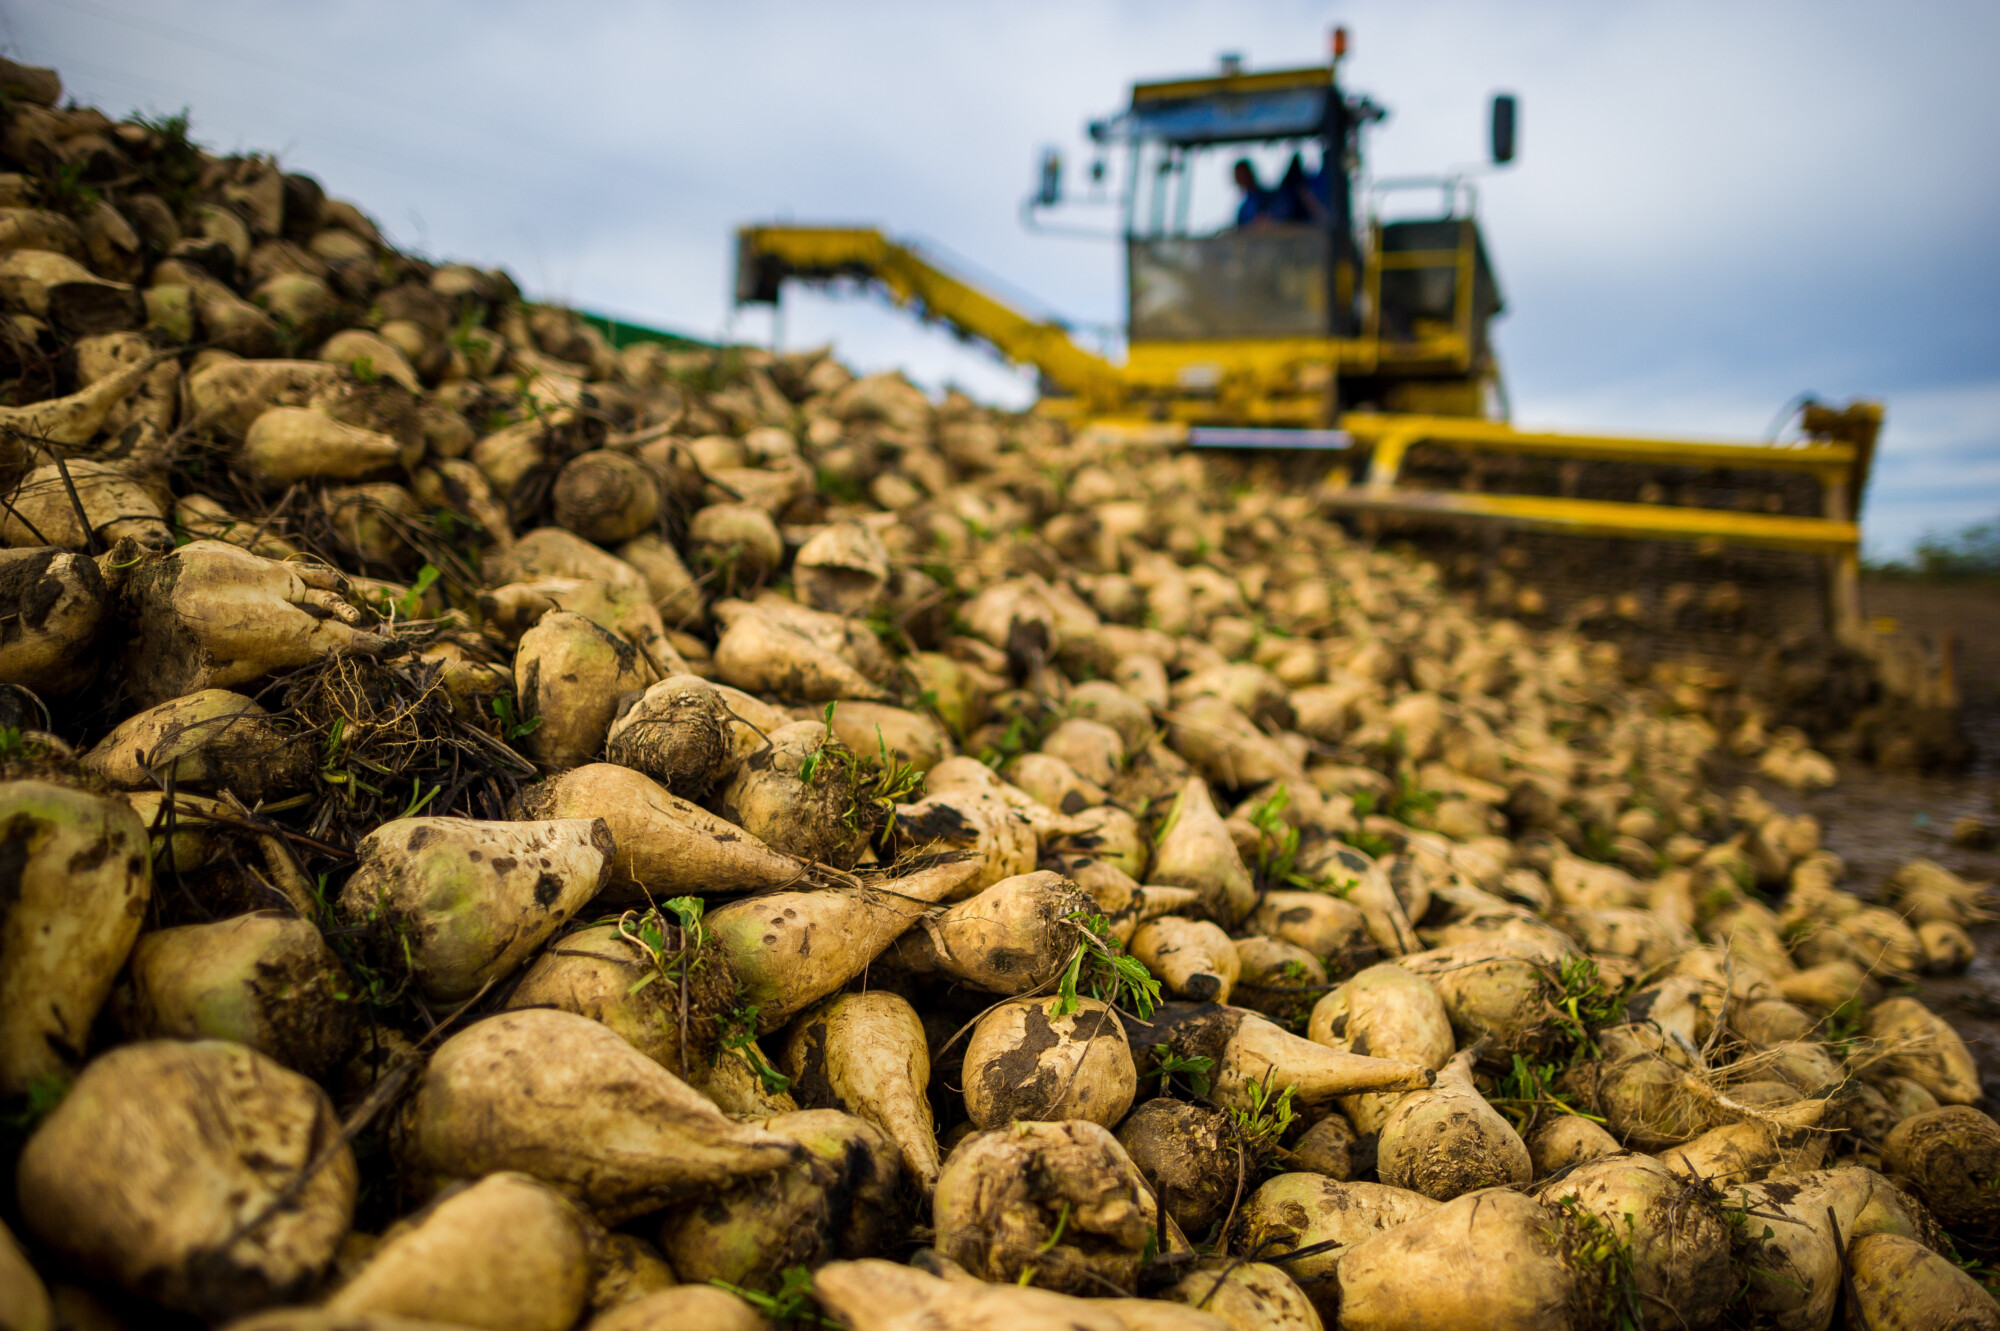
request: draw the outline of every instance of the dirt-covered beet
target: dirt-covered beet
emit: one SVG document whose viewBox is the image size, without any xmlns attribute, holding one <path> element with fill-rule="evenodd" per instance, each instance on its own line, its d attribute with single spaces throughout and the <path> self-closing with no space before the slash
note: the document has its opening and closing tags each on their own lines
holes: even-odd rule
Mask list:
<svg viewBox="0 0 2000 1331">
<path fill-rule="evenodd" d="M 1126 1037 L 1113 1008 L 1094 999 L 1025 998 L 995 1006 L 981 1018 L 967 1043 L 963 1064 L 967 1114 L 976 1128 L 988 1128 L 1020 1120 L 1082 1120 L 1113 1128 L 1125 1117 L 1136 1091 L 1136 1071 Z"/>
<path fill-rule="evenodd" d="M 983 1279 L 1012 1283 L 1032 1269 L 1038 1286 L 1064 1292 L 1135 1290 L 1146 1246 L 1159 1244 L 1160 1222 L 1156 1202 L 1135 1165 L 1106 1129 L 1087 1122 L 1027 1122 L 990 1129 L 968 1138 L 947 1159 L 934 1196 L 933 1221 L 939 1251 Z"/>
<path fill-rule="evenodd" d="M 55 1112 L 41 1124 L 18 1158 L 16 1188 L 34 1237 L 93 1277 L 176 1310 L 223 1319 L 295 1297 L 312 1285 L 329 1265 L 352 1220 L 358 1180 L 354 1156 L 341 1139 L 332 1104 L 320 1087 L 242 1045 L 208 1039 L 129 1044 L 90 1064 Z M 327 1160 L 298 1187 L 304 1170 L 324 1153 Z"/>
<path fill-rule="evenodd" d="M 1227 1116 L 1218 1110 L 1163 1096 L 1141 1102 L 1117 1127 L 1118 1140 L 1152 1188 L 1162 1207 L 1186 1235 L 1202 1236 L 1221 1221 L 1235 1194 L 1238 1170 L 1229 1135 Z"/>
</svg>

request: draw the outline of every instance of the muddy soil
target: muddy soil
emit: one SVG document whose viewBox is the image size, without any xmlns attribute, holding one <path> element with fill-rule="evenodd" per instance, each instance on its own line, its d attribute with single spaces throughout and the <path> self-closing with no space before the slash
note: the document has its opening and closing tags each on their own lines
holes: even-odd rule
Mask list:
<svg viewBox="0 0 2000 1331">
<path fill-rule="evenodd" d="M 1913 857 L 1927 857 L 1968 878 L 2000 885 L 2000 850 L 1953 845 L 1949 837 L 1955 820 L 1970 814 L 2000 829 L 2000 583 L 1943 586 L 1901 581 L 1867 581 L 1862 586 L 1865 614 L 1894 617 L 1903 629 L 1938 640 L 1945 631 L 1956 634 L 1966 733 L 1978 750 L 1971 770 L 1947 775 L 1884 773 L 1852 763 L 1842 763 L 1840 785 L 1802 797 L 1762 781 L 1753 781 L 1775 805 L 1789 813 L 1810 811 L 1822 822 L 1825 845 L 1846 859 L 1849 889 L 1872 899 L 1894 870 Z M 1956 1026 L 1979 1061 L 1989 1112 L 2000 1105 L 2000 920 L 1969 930 L 1978 948 L 1977 960 L 1963 976 L 1922 978 L 1915 993 Z"/>
</svg>

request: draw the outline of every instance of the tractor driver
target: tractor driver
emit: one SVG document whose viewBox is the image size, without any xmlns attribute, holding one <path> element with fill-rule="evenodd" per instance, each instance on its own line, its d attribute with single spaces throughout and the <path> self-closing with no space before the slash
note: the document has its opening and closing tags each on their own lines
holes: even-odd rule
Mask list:
<svg viewBox="0 0 2000 1331">
<path fill-rule="evenodd" d="M 1254 164 L 1247 158 L 1241 158 L 1233 165 L 1234 182 L 1243 195 L 1236 218 L 1237 228 L 1249 228 L 1272 220 L 1272 193 L 1264 188 L 1258 180 Z"/>
<path fill-rule="evenodd" d="M 1305 169 L 1301 154 L 1294 152 L 1280 182 L 1270 193 L 1265 215 L 1275 222 L 1300 223 L 1324 220 L 1327 211 L 1318 197 L 1314 179 Z"/>
<path fill-rule="evenodd" d="M 1237 160 L 1234 169 L 1235 184 L 1243 194 L 1236 221 L 1237 228 L 1257 228 L 1276 224 L 1323 221 L 1329 211 L 1321 197 L 1322 181 L 1305 170 L 1301 156 L 1294 152 L 1279 185 L 1267 189 L 1259 182 L 1253 162 L 1246 158 Z"/>
</svg>

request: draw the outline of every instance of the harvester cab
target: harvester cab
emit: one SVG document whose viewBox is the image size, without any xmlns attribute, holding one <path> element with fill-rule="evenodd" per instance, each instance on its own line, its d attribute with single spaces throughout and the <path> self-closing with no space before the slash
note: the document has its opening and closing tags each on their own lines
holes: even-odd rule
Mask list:
<svg viewBox="0 0 2000 1331">
<path fill-rule="evenodd" d="M 1857 592 L 1859 511 L 1882 415 L 1879 403 L 1804 404 L 1791 439 L 1737 443 L 1514 429 L 1488 327 L 1504 306 L 1477 217 L 1477 173 L 1373 180 L 1362 170 L 1364 133 L 1386 113 L 1340 84 L 1345 35 L 1337 30 L 1328 63 L 1253 73 L 1231 56 L 1211 75 L 1134 84 L 1127 106 L 1087 127 L 1095 151 L 1125 158 L 1116 174 L 1100 156 L 1082 199 L 1065 198 L 1060 156 L 1047 152 L 1022 217 L 1032 230 L 1074 235 L 1073 204 L 1115 208 L 1119 222 L 1090 232 L 1124 245 L 1128 299 L 1123 362 L 1077 345 L 1066 322 L 1021 312 L 924 251 L 872 228 L 754 225 L 738 231 L 737 302 L 777 303 L 787 282 L 859 283 L 1040 373 L 1039 412 L 1129 446 L 1313 451 L 1322 461 L 1315 493 L 1322 507 L 1367 528 L 1435 541 L 1448 569 L 1532 566 L 1546 574 L 1549 610 L 1579 621 L 1612 604 L 1620 615 L 1722 641 L 1743 621 L 1861 642 Z M 1492 106 L 1492 165 L 1514 159 L 1519 107 L 1503 95 Z M 1249 160 L 1250 207 L 1229 190 L 1239 158 Z M 1750 616 L 1688 609 L 1749 605 Z"/>
<path fill-rule="evenodd" d="M 1371 98 L 1349 96 L 1338 79 L 1345 32 L 1336 30 L 1334 61 L 1326 65 L 1251 73 L 1229 55 L 1216 75 L 1136 84 L 1126 109 L 1087 128 L 1096 150 L 1126 155 L 1119 206 L 1127 276 L 1128 385 L 1157 414 L 1197 423 L 1332 427 L 1344 411 L 1357 409 L 1473 415 L 1494 414 L 1501 394 L 1487 328 L 1503 306 L 1476 218 L 1476 190 L 1464 174 L 1363 182 L 1363 130 L 1387 116 Z M 1062 201 L 1058 155 L 1045 157 L 1040 188 L 1023 212 L 1031 228 L 1046 228 Z M 1514 158 L 1517 103 L 1504 94 L 1494 102 L 1494 163 Z M 1391 198 L 1437 200 L 1435 207 L 1387 221 L 1384 204 Z M 1265 184 L 1251 153 L 1267 158 Z"/>
</svg>

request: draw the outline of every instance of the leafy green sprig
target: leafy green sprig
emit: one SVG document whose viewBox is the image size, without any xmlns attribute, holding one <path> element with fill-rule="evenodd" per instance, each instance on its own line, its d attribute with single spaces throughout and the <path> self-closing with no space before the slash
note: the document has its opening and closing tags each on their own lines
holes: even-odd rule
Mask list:
<svg viewBox="0 0 2000 1331">
<path fill-rule="evenodd" d="M 711 1279 L 709 1283 L 730 1293 L 752 1305 L 780 1327 L 816 1327 L 835 1328 L 839 1324 L 827 1318 L 812 1292 L 812 1273 L 805 1265 L 795 1265 L 784 1269 L 777 1292 L 769 1293 L 747 1289 L 719 1279 Z"/>
<path fill-rule="evenodd" d="M 1114 1007 L 1126 1007 L 1143 1019 L 1149 1019 L 1161 1003 L 1160 984 L 1137 958 L 1130 956 L 1118 942 L 1105 915 L 1076 912 L 1065 918 L 1077 929 L 1080 939 L 1059 979 L 1057 1016 L 1068 1015 L 1077 1009 L 1079 991 Z"/>
</svg>

